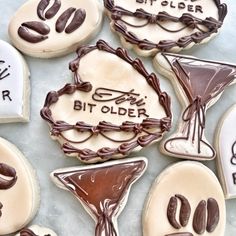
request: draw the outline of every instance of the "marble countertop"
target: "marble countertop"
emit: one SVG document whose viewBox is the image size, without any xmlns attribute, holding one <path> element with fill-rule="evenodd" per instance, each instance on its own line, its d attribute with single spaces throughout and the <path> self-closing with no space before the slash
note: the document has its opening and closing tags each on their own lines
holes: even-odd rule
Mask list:
<svg viewBox="0 0 236 236">
<path fill-rule="evenodd" d="M 95 225 L 92 219 L 85 211 L 78 201 L 69 193 L 58 188 L 50 181 L 49 174 L 54 169 L 73 166 L 80 164 L 77 159 L 71 158 L 66 158 L 60 149 L 58 143 L 52 140 L 49 135 L 49 129 L 47 125 L 41 118 L 39 112 L 43 105 L 47 92 L 61 87 L 72 79 L 68 66 L 69 61 L 75 58 L 75 54 L 71 54 L 64 57 L 53 59 L 46 59 L 42 60 L 25 56 L 31 72 L 31 115 L 30 122 L 25 124 L 20 123 L 4 124 L 0 124 L 0 136 L 15 144 L 25 155 L 36 169 L 39 178 L 41 189 L 41 205 L 38 214 L 32 222 L 33 223 L 54 229 L 61 236 L 69 235 L 72 236 L 78 235 L 87 236 L 94 235 L 94 229 Z M 121 214 L 118 221 L 120 235 L 135 236 L 142 236 L 142 230 L 141 217 L 145 200 L 151 185 L 154 180 L 163 169 L 172 163 L 178 161 L 177 159 L 165 156 L 160 153 L 158 144 L 154 144 L 149 147 L 144 149 L 137 154 L 132 154 L 132 156 L 146 156 L 149 161 L 149 166 L 144 176 L 132 187 L 127 205 Z M 228 4 L 229 12 L 227 16 L 223 27 L 219 35 L 210 42 L 201 46 L 197 46 L 185 53 L 203 58 L 236 63 L 236 48 L 235 44 L 236 32 L 236 1 L 230 0 L 223 0 Z M 216 105 L 209 109 L 207 113 L 206 135 L 209 141 L 213 142 L 216 128 L 219 120 L 225 111 L 236 102 L 236 88 L 235 85 L 228 88 Z M 0 0 L 0 39 L 10 42 L 7 32 L 9 19 L 25 0 Z M 179 116 L 181 111 L 179 102 L 177 99 L 172 86 L 168 80 L 159 75 L 162 90 L 166 91 L 171 95 L 172 101 L 172 107 L 174 118 L 172 132 L 175 128 Z M 227 200 L 227 217 L 226 236 L 232 236 L 236 235 L 236 199 L 232 200 Z M 95 43 L 100 38 L 108 42 L 114 47 L 121 46 L 117 36 L 110 32 L 108 19 L 104 16 L 103 29 L 91 43 Z M 151 59 L 144 58 L 144 62 L 150 72 L 155 70 L 152 66 Z M 203 163 L 215 171 L 215 161 L 205 162 Z M 136 56 L 132 51 L 131 55 Z"/>
</svg>

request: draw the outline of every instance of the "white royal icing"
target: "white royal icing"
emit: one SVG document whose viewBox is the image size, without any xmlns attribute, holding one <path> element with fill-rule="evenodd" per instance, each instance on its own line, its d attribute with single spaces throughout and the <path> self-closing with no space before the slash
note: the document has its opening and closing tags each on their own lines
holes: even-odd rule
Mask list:
<svg viewBox="0 0 236 236">
<path fill-rule="evenodd" d="M 221 180 L 223 183 L 226 198 L 236 198 L 236 144 L 234 145 L 236 141 L 236 134 L 234 131 L 236 127 L 236 105 L 234 105 L 226 114 L 223 118 L 222 121 L 219 131 L 217 139 L 218 151 L 218 169 L 220 173 Z"/>
<path fill-rule="evenodd" d="M 17 50 L 13 48 L 9 43 L 0 40 L 0 122 L 7 122 L 11 120 L 21 120 L 21 121 L 25 120 L 24 116 L 25 110 L 24 98 L 25 94 L 24 95 L 25 85 L 24 80 L 28 73 L 26 65 L 22 57 Z M 8 121 L 5 119 L 9 119 Z"/>
</svg>

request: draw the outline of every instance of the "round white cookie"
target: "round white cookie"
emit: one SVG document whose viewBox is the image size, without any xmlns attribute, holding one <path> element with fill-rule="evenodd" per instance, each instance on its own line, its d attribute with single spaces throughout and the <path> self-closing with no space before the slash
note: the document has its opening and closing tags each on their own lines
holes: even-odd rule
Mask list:
<svg viewBox="0 0 236 236">
<path fill-rule="evenodd" d="M 17 50 L 5 41 L 0 40 L 0 123 L 19 122 L 25 122 L 29 120 L 29 107 L 30 88 L 29 77 L 30 73 L 28 69 L 27 65 L 24 59 Z"/>
<path fill-rule="evenodd" d="M 40 197 L 39 194 L 39 186 L 35 172 L 30 164 L 22 154 L 15 146 L 4 139 L 0 138 L 0 235 L 10 234 L 17 231 L 21 229 L 31 221 L 35 215 L 37 211 L 39 204 Z"/>
<path fill-rule="evenodd" d="M 226 220 L 226 214 L 224 194 L 218 180 L 212 171 L 199 162 L 187 161 L 174 164 L 163 171 L 154 182 L 152 186 L 148 197 L 143 215 L 143 236 L 191 236 L 195 235 L 210 236 L 224 236 Z"/>
<path fill-rule="evenodd" d="M 48 228 L 42 227 L 37 225 L 33 225 L 27 228 L 22 229 L 19 233 L 18 233 L 14 236 L 57 236 L 57 234 L 52 230 Z"/>
<path fill-rule="evenodd" d="M 24 53 L 34 57 L 48 58 L 60 56 L 72 52 L 80 45 L 89 40 L 99 31 L 102 20 L 102 8 L 100 4 L 97 0 L 40 0 L 30 0 L 18 9 L 12 18 L 9 25 L 9 35 L 14 45 Z"/>
<path fill-rule="evenodd" d="M 217 152 L 217 166 L 219 174 L 220 180 L 222 184 L 226 198 L 236 198 L 236 135 L 233 131 L 235 130 L 236 112 L 236 105 L 234 105 L 225 113 L 220 122 L 215 140 Z"/>
<path fill-rule="evenodd" d="M 154 55 L 159 51 L 169 51 L 176 52 L 185 49 L 189 49 L 195 44 L 205 43 L 211 39 L 218 31 L 222 24 L 227 13 L 227 6 L 218 0 L 184 0 L 115 0 L 104 0 L 104 4 L 111 21 L 111 29 L 117 33 L 120 37 L 123 45 L 128 48 L 133 48 L 139 55 L 146 56 Z"/>
</svg>

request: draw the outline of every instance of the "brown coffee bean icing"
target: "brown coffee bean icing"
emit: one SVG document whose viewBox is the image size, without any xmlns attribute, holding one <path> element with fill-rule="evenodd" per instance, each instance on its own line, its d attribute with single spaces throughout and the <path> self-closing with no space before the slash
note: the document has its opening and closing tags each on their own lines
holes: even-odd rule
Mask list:
<svg viewBox="0 0 236 236">
<path fill-rule="evenodd" d="M 2 163 L 0 163 L 0 190 L 7 190 L 11 188 L 16 184 L 17 180 L 17 176 L 16 172 L 14 168 L 6 164 Z M 1 209 L 3 208 L 3 205 L 0 201 L 0 219 L 2 215 L 2 213 Z M 7 178 L 4 178 L 5 177 Z"/>
<path fill-rule="evenodd" d="M 92 168 L 89 166 L 82 168 L 76 168 L 70 171 L 65 171 L 61 170 L 53 172 L 53 176 L 59 180 L 62 184 L 80 200 L 96 219 L 97 224 L 95 231 L 95 236 L 116 236 L 117 234 L 113 221 L 115 216 L 120 212 L 124 199 L 127 197 L 128 191 L 132 183 L 140 177 L 146 167 L 146 163 L 142 160 L 130 160 L 128 161 L 104 166 L 102 165 L 97 165 Z"/>
</svg>

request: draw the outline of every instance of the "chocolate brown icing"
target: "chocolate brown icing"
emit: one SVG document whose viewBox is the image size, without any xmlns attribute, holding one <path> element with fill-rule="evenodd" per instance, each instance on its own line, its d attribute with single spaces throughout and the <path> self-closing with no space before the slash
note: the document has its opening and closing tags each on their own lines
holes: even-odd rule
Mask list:
<svg viewBox="0 0 236 236">
<path fill-rule="evenodd" d="M 85 142 L 94 135 L 98 135 L 99 134 L 110 140 L 121 144 L 118 148 L 110 149 L 112 148 L 105 147 L 99 150 L 95 151 L 88 149 L 79 149 L 73 146 L 69 139 L 62 147 L 63 151 L 67 154 L 77 153 L 80 157 L 80 159 L 86 162 L 94 159 L 98 157 L 102 160 L 108 160 L 114 155 L 118 154 L 127 155 L 130 151 L 139 146 L 143 147 L 162 136 L 164 132 L 168 131 L 171 125 L 170 97 L 166 93 L 161 91 L 158 79 L 154 73 L 150 74 L 148 73 L 139 59 L 134 60 L 128 56 L 127 51 L 121 48 L 115 49 L 111 48 L 105 41 L 99 40 L 95 46 L 87 46 L 82 47 L 77 50 L 78 57 L 70 63 L 70 69 L 74 74 L 75 84 L 66 84 L 63 88 L 56 92 L 55 91 L 48 93 L 45 102 L 44 107 L 41 111 L 41 116 L 51 125 L 51 134 L 55 136 L 61 136 L 66 140 L 63 134 L 64 131 L 71 130 L 75 130 L 79 132 L 88 132 L 88 137 L 84 140 L 77 141 L 77 143 Z M 75 124 L 69 124 L 63 121 L 54 121 L 50 106 L 57 102 L 62 95 L 67 94 L 72 94 L 76 91 L 90 92 L 93 86 L 88 82 L 83 82 L 79 75 L 78 70 L 81 58 L 96 49 L 102 51 L 113 54 L 119 57 L 123 60 L 128 63 L 144 77 L 149 85 L 153 88 L 159 98 L 159 102 L 163 107 L 167 116 L 161 119 L 147 118 L 140 123 L 129 122 L 129 121 L 124 122 L 120 125 L 115 125 L 111 123 L 103 121 L 99 122 L 99 124 L 95 126 L 82 122 L 78 122 Z M 118 131 L 128 132 L 134 135 L 126 140 L 116 140 L 109 138 L 109 132 L 120 132 Z M 155 132 L 150 132 L 150 129 L 161 129 Z M 129 102 L 136 102 L 138 101 L 133 99 Z M 142 133 L 144 134 L 138 137 L 136 137 Z"/>
<path fill-rule="evenodd" d="M 41 0 L 38 5 L 37 8 L 37 13 L 38 17 L 42 20 L 50 19 L 54 17 L 57 13 L 59 10 L 61 6 L 61 1 L 59 0 L 54 0 L 54 2 L 52 6 L 46 11 L 46 14 L 45 11 L 48 6 L 50 2 L 50 0 Z"/>
<path fill-rule="evenodd" d="M 26 228 L 24 230 L 23 228 L 20 232 L 20 236 L 41 236 L 36 234 L 30 229 Z M 51 234 L 45 234 L 47 235 L 43 235 L 46 236 L 51 236 Z"/>
<path fill-rule="evenodd" d="M 4 179 L 3 177 L 0 177 L 0 190 L 5 190 L 9 189 L 15 185 L 17 180 L 17 177 L 16 172 L 14 168 L 6 164 L 2 163 L 0 163 L 0 175 L 8 177 L 8 179 Z"/>
<path fill-rule="evenodd" d="M 72 33 L 80 27 L 84 22 L 86 17 L 86 13 L 84 9 L 78 9 L 70 7 L 61 14 L 57 20 L 55 27 L 57 32 L 60 33 L 64 31 L 68 34 Z M 28 42 L 33 43 L 38 43 L 43 41 L 47 39 L 50 32 L 50 28 L 46 23 L 39 21 L 32 21 L 30 22 L 26 22 L 22 23 L 18 30 L 18 35 L 23 39 Z M 53 18 L 57 14 L 61 7 L 61 0 L 55 0 L 52 6 L 46 11 L 46 10 L 50 3 L 50 0 L 41 0 L 37 7 L 37 14 L 40 19 L 44 21 Z M 74 13 L 74 15 L 70 23 L 66 26 L 70 18 Z"/>
<path fill-rule="evenodd" d="M 188 140 L 190 137 L 190 123 L 193 118 L 195 120 L 194 125 L 194 135 L 196 131 L 197 132 L 198 140 L 198 153 L 201 153 L 201 147 L 200 143 L 202 142 L 209 147 L 212 151 L 213 155 L 215 155 L 215 151 L 212 146 L 211 146 L 202 140 L 203 132 L 205 128 L 205 117 L 207 104 L 213 99 L 215 98 L 224 91 L 224 89 L 234 81 L 236 74 L 236 66 L 224 63 L 205 60 L 200 59 L 191 57 L 168 53 L 162 53 L 162 54 L 171 67 L 176 76 L 178 82 L 183 89 L 189 101 L 189 106 L 185 110 L 182 115 L 182 121 L 189 123 L 187 135 L 188 136 L 169 139 L 168 142 L 175 140 L 182 139 Z M 200 125 L 198 126 L 196 124 L 196 119 Z M 195 137 L 191 137 L 194 139 Z"/>
<path fill-rule="evenodd" d="M 16 172 L 14 168 L 6 164 L 2 163 L 0 163 L 0 190 L 7 190 L 11 188 L 15 185 L 17 181 L 17 177 Z M 2 216 L 2 212 L 1 210 L 3 207 L 3 205 L 0 201 L 0 217 Z M 8 178 L 6 180 L 4 177 L 4 176 Z"/>
<path fill-rule="evenodd" d="M 20 231 L 20 236 L 39 236 L 35 234 L 32 230 L 28 229 L 24 229 Z"/>
<path fill-rule="evenodd" d="M 196 43 L 200 43 L 204 39 L 210 36 L 211 34 L 216 33 L 221 26 L 227 13 L 227 4 L 221 4 L 220 0 L 214 0 L 215 3 L 218 9 L 218 18 L 217 20 L 211 17 L 207 17 L 207 18 L 203 20 L 196 17 L 189 13 L 185 13 L 180 17 L 176 17 L 169 14 L 165 12 L 159 12 L 155 15 L 147 12 L 141 8 L 134 11 L 136 12 L 132 12 L 121 7 L 117 5 L 115 5 L 114 0 L 104 0 L 104 5 L 106 9 L 110 12 L 113 22 L 112 26 L 114 30 L 121 34 L 125 39 L 129 43 L 136 45 L 143 50 L 148 50 L 157 49 L 161 51 L 167 51 L 176 46 L 183 48 L 187 46 L 192 42 Z M 131 27 L 137 28 L 145 26 L 149 24 L 156 24 L 164 30 L 171 33 L 177 32 L 181 31 L 186 28 L 193 28 L 199 30 L 188 36 L 183 37 L 176 41 L 172 40 L 163 40 L 159 42 L 152 42 L 146 39 L 140 39 L 132 32 L 127 29 L 126 25 L 133 26 Z M 127 16 L 134 17 L 139 19 L 146 20 L 146 22 L 140 25 L 136 25 L 129 23 L 123 19 L 123 16 Z M 166 27 L 162 23 L 165 22 L 181 22 L 184 26 L 174 31 Z M 200 26 L 206 26 L 207 31 L 202 30 Z"/>
<path fill-rule="evenodd" d="M 66 188 L 76 196 L 89 210 L 96 219 L 97 223 L 95 231 L 95 236 L 118 236 L 114 225 L 113 220 L 120 210 L 120 207 L 126 197 L 127 197 L 128 191 L 133 182 L 139 178 L 143 172 L 147 164 L 142 160 L 131 161 L 107 165 L 106 166 L 98 165 L 92 168 L 88 166 L 81 169 L 63 172 L 63 171 L 54 173 L 54 175 L 58 180 L 64 184 Z"/>
<path fill-rule="evenodd" d="M 31 22 L 26 22 L 21 25 L 18 29 L 18 35 L 23 39 L 28 42 L 33 43 L 38 43 L 43 41 L 47 39 L 48 37 L 47 35 L 50 31 L 50 29 L 45 23 L 41 22 L 33 21 Z M 30 31 L 31 30 L 33 31 Z"/>
<path fill-rule="evenodd" d="M 232 165 L 236 165 L 236 150 L 235 149 L 236 145 L 236 141 L 235 141 L 232 146 L 231 151 L 232 152 L 231 163 Z"/>
<path fill-rule="evenodd" d="M 199 235 L 203 234 L 206 230 L 209 234 L 210 233 L 214 232 L 218 224 L 220 219 L 220 215 L 219 206 L 217 202 L 214 198 L 210 198 L 206 201 L 204 200 L 200 201 L 195 210 L 193 216 L 193 221 L 192 225 L 195 232 Z M 168 204 L 167 209 L 167 216 L 168 220 L 172 227 L 178 230 L 182 227 L 186 227 L 189 221 L 191 213 L 191 207 L 189 202 L 183 195 L 177 194 L 171 197 Z M 167 234 L 164 236 L 193 236 L 193 234 L 189 232 L 180 232 L 176 233 Z M 178 198 L 181 203 L 179 214 L 179 223 L 176 218 L 178 202 Z"/>
</svg>

